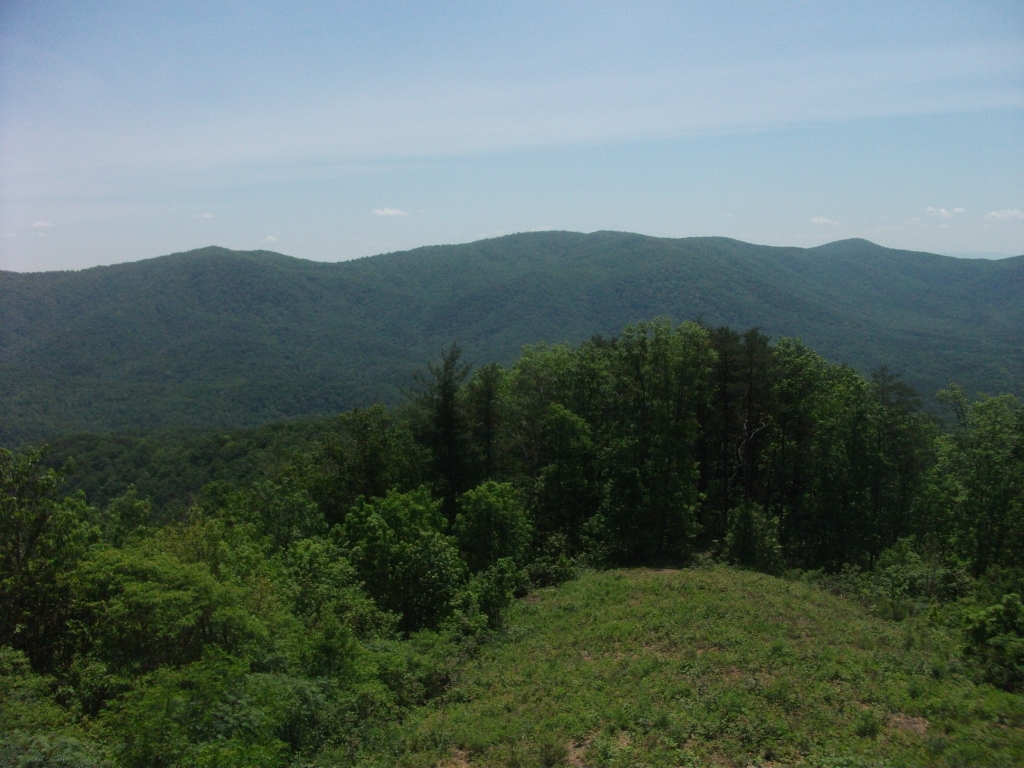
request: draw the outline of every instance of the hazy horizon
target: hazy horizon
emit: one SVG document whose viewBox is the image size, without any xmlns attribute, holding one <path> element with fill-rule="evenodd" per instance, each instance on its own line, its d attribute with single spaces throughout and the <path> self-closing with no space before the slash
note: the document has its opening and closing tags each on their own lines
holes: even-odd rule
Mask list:
<svg viewBox="0 0 1024 768">
<path fill-rule="evenodd" d="M 634 231 L 661 237 L 724 236 L 755 243 L 806 247 L 857 236 L 894 248 L 956 254 L 1024 253 L 1024 6 L 1017 2 L 925 2 L 824 5 L 805 3 L 521 3 L 513 5 L 321 4 L 58 3 L 29 0 L 0 7 L 0 270 L 41 271 L 137 260 L 217 243 L 239 250 L 269 248 L 324 262 L 539 229 Z"/>
<path fill-rule="evenodd" d="M 426 243 L 397 251 L 385 251 L 337 260 L 311 259 L 298 253 L 290 253 L 270 247 L 265 246 L 260 248 L 242 249 L 236 249 L 214 243 L 174 252 L 147 255 L 134 259 L 98 263 L 82 267 L 71 268 L 64 270 L 42 270 L 32 269 L 18 270 L 0 269 L 0 271 L 5 271 L 23 273 L 35 273 L 51 271 L 78 271 L 95 267 L 112 266 L 120 264 L 126 264 L 183 253 L 187 253 L 210 248 L 224 248 L 231 251 L 244 252 L 266 251 L 280 255 L 301 260 L 316 261 L 323 263 L 342 263 L 352 260 L 386 255 L 392 253 L 414 250 L 425 247 L 438 246 L 442 247 L 468 244 L 494 238 L 482 238 L 478 240 L 471 240 L 462 242 L 442 243 Z M 1011 253 L 995 252 L 939 253 L 940 252 L 920 251 L 926 253 L 954 258 L 971 260 L 975 259 L 992 260 L 999 260 L 1024 255 Z M 553 232 L 558 231 L 576 234 L 594 234 L 567 230 L 531 230 L 529 231 L 495 236 L 501 237 L 519 234 L 529 234 L 533 232 Z M 648 236 L 643 233 L 627 233 Z M 838 241 L 828 241 L 825 245 Z M 683 238 L 669 238 L 670 239 L 687 239 Z M 804 246 L 790 246 L 794 247 L 806 247 Z M 817 246 L 805 246 L 812 248 Z M 716 237 L 712 235 L 706 237 Z"/>
</svg>

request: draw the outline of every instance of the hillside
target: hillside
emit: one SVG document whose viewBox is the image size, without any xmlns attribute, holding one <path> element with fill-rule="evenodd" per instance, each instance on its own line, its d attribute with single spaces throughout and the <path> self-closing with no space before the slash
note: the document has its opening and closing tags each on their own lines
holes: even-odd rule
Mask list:
<svg viewBox="0 0 1024 768">
<path fill-rule="evenodd" d="M 721 567 L 706 569 L 595 572 L 555 589 L 543 590 L 515 604 L 505 639 L 484 648 L 479 657 L 457 672 L 455 683 L 444 698 L 414 712 L 368 762 L 381 765 L 523 765 L 650 766 L 889 766 L 1020 765 L 1024 758 L 1023 699 L 972 683 L 959 669 L 955 646 L 945 633 L 920 622 L 892 623 L 871 617 L 856 604 L 807 585 Z"/>
<path fill-rule="evenodd" d="M 973 392 L 1021 392 L 1024 379 L 1024 256 L 998 261 L 969 260 L 886 249 L 858 239 L 807 249 L 758 246 L 722 238 L 660 239 L 631 234 L 546 232 L 516 235 L 457 246 L 436 246 L 334 264 L 305 261 L 264 251 L 236 252 L 213 248 L 78 272 L 0 273 L 0 413 L 0 444 L 11 445 L 57 433 L 183 426 L 247 426 L 281 418 L 330 413 L 379 400 L 394 402 L 414 370 L 456 339 L 472 362 L 513 361 L 524 343 L 577 342 L 596 333 L 612 334 L 628 323 L 660 315 L 743 328 L 758 326 L 770 336 L 799 336 L 830 359 L 868 371 L 885 363 L 928 396 L 954 379 Z"/>
</svg>

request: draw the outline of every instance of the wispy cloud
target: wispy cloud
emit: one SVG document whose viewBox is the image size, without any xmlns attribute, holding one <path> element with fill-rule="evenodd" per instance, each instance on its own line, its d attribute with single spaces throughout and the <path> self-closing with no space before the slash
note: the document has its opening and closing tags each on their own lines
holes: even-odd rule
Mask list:
<svg viewBox="0 0 1024 768">
<path fill-rule="evenodd" d="M 32 228 L 40 229 L 49 228 L 53 226 L 53 222 L 42 220 L 44 221 L 37 221 L 32 224 Z"/>
<path fill-rule="evenodd" d="M 3 238 L 6 239 L 14 239 L 16 236 L 16 234 L 12 232 L 4 232 L 3 234 Z"/>
<path fill-rule="evenodd" d="M 263 242 L 277 242 L 278 238 L 272 235 L 267 235 L 263 240 Z"/>
<path fill-rule="evenodd" d="M 1024 220 L 1024 212 L 1017 209 L 1005 209 L 1007 210 L 993 211 L 985 214 L 985 218 L 992 221 Z"/>
<path fill-rule="evenodd" d="M 829 218 L 822 216 L 818 216 L 811 219 L 811 222 L 818 225 L 838 225 L 838 222 Z"/>
<path fill-rule="evenodd" d="M 213 218 L 213 214 L 208 212 L 204 212 L 197 215 L 197 218 L 202 219 L 211 219 Z"/>
<path fill-rule="evenodd" d="M 966 209 L 958 207 L 952 209 L 929 207 L 925 210 L 932 215 L 940 218 L 949 219 L 953 218 L 955 215 L 965 213 Z"/>
<path fill-rule="evenodd" d="M 374 215 L 383 217 L 388 216 L 392 217 L 399 216 L 408 216 L 410 212 L 395 208 L 385 207 L 383 208 L 378 208 L 371 210 Z"/>
</svg>

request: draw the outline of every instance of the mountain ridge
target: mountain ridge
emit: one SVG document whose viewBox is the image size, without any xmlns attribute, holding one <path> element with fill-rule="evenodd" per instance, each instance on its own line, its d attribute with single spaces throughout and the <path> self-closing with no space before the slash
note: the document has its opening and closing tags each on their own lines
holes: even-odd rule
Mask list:
<svg viewBox="0 0 1024 768">
<path fill-rule="evenodd" d="M 857 238 L 805 248 L 755 245 L 722 237 L 673 239 L 604 231 L 523 233 L 458 245 L 436 245 L 340 262 L 315 262 L 269 251 L 235 251 L 215 246 L 138 261 L 74 271 L 31 273 L 0 272 L 0 406 L 4 413 L 0 444 L 14 444 L 60 432 L 182 426 L 250 426 L 274 419 L 327 413 L 380 400 L 394 402 L 411 372 L 456 340 L 472 362 L 510 362 L 527 342 L 578 342 L 594 333 L 615 334 L 626 324 L 660 315 L 743 328 L 757 326 L 772 336 L 799 336 L 827 357 L 867 371 L 882 364 L 902 373 L 927 396 L 955 379 L 972 391 L 1023 393 L 1024 358 L 1024 256 L 985 261 L 890 249 Z"/>
</svg>

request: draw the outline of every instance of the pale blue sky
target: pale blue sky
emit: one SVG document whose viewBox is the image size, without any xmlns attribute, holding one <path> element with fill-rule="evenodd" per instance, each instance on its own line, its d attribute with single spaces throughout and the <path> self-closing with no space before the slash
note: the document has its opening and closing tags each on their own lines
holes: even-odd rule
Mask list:
<svg viewBox="0 0 1024 768">
<path fill-rule="evenodd" d="M 626 230 L 661 236 L 723 235 L 760 243 L 807 246 L 858 235 L 888 246 L 948 253 L 1024 253 L 1024 2 L 516 3 L 339 3 L 43 2 L 6 0 L 0 8 L 0 269 L 67 269 L 139 259 L 214 244 L 241 249 L 268 248 L 299 257 L 333 261 L 429 244 L 458 242 L 531 229 Z"/>
</svg>

